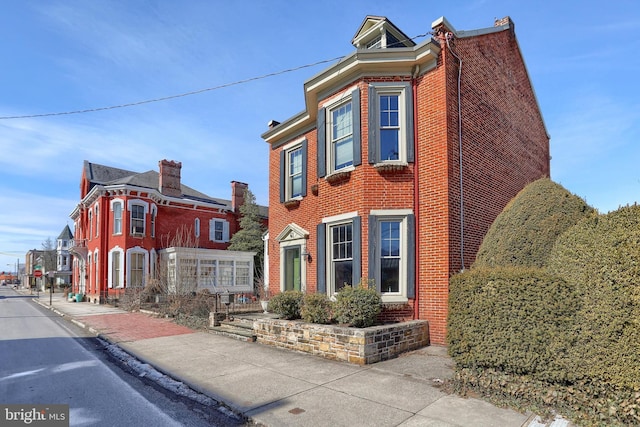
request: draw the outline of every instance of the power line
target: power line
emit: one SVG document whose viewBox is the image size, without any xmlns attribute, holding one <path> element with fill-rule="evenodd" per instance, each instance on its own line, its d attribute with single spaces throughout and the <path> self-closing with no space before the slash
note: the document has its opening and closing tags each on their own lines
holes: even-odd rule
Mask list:
<svg viewBox="0 0 640 427">
<path fill-rule="evenodd" d="M 158 102 L 189 96 L 242 84 L 275 76 L 299 70 L 342 59 L 345 56 L 341 56 L 321 61 L 292 68 L 232 82 L 213 87 L 183 93 L 169 96 L 117 105 L 80 110 L 76 110 L 63 112 L 57 112 L 15 116 L 0 116 L 0 120 L 20 119 L 80 114 L 94 112 L 123 108 Z"/>
<path fill-rule="evenodd" d="M 81 114 L 102 111 L 124 108 L 164 101 L 198 94 L 221 89 L 250 82 L 264 79 L 292 72 L 343 59 L 346 55 L 335 57 L 335 58 L 323 60 L 313 63 L 287 69 L 262 75 L 203 89 L 183 93 L 169 96 L 110 106 L 79 110 L 60 112 L 12 116 L 0 116 L 0 120 L 22 119 Z M 414 40 L 432 34 L 430 31 L 426 33 L 418 35 L 407 40 Z M 395 43 L 397 44 L 406 40 L 401 40 Z"/>
</svg>

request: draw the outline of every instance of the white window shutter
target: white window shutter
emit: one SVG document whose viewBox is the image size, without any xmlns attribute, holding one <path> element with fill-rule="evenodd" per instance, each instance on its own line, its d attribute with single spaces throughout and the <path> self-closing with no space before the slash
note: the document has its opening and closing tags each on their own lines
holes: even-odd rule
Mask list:
<svg viewBox="0 0 640 427">
<path fill-rule="evenodd" d="M 230 240 L 229 233 L 229 222 L 227 221 L 223 221 L 223 240 L 224 242 L 228 242 Z"/>
</svg>

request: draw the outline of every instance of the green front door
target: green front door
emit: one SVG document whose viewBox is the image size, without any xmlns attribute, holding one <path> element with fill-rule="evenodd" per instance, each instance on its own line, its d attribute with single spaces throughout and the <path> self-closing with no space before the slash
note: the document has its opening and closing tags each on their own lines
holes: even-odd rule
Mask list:
<svg viewBox="0 0 640 427">
<path fill-rule="evenodd" d="M 285 282 L 284 290 L 301 290 L 301 259 L 300 246 L 299 246 L 285 248 L 284 252 L 285 260 L 284 267 L 285 265 L 284 278 Z"/>
</svg>

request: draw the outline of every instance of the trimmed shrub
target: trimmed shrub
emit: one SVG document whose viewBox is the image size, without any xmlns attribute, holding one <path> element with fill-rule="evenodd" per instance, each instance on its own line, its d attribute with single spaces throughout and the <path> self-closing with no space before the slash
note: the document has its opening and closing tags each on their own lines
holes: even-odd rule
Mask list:
<svg viewBox="0 0 640 427">
<path fill-rule="evenodd" d="M 346 286 L 336 295 L 336 300 L 334 304 L 334 312 L 336 320 L 340 323 L 345 323 L 355 327 L 368 327 L 375 323 L 382 308 L 382 303 L 381 298 L 375 289 L 369 289 L 360 285 L 356 287 Z"/>
<path fill-rule="evenodd" d="M 578 323 L 574 331 L 577 342 L 572 354 L 582 377 L 631 389 L 640 390 L 640 206 L 634 205 L 621 208 L 616 211 L 589 219 L 570 229 L 559 238 L 551 254 L 548 268 L 552 272 L 563 277 L 566 281 L 575 286 L 582 303 L 578 316 Z"/>
<path fill-rule="evenodd" d="M 553 244 L 560 234 L 584 218 L 593 214 L 594 210 L 581 199 L 547 178 L 542 178 L 529 184 L 513 199 L 509 202 L 490 227 L 478 251 L 474 266 L 479 267 L 509 266 L 540 267 L 545 265 Z"/>
<path fill-rule="evenodd" d="M 292 290 L 279 293 L 270 299 L 268 306 L 268 310 L 279 315 L 288 320 L 298 319 L 301 318 L 301 309 L 304 296 L 303 292 Z"/>
<path fill-rule="evenodd" d="M 453 276 L 450 282 L 449 307 L 447 338 L 450 354 L 459 368 L 493 368 L 506 373 L 531 376 L 535 379 L 564 382 L 573 376 L 568 354 L 572 341 L 571 333 L 575 318 L 578 302 L 574 289 L 563 280 L 540 269 L 506 268 L 475 269 Z"/>
<path fill-rule="evenodd" d="M 326 294 L 313 293 L 304 295 L 301 311 L 301 317 L 305 322 L 321 324 L 327 324 L 331 323 L 332 315 L 332 303 L 329 299 Z"/>
</svg>

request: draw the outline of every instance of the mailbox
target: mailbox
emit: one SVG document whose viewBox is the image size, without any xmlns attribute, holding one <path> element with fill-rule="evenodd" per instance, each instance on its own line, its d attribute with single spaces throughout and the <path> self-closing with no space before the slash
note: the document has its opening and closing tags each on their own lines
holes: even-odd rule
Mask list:
<svg viewBox="0 0 640 427">
<path fill-rule="evenodd" d="M 225 292 L 220 294 L 221 302 L 226 305 L 228 306 L 229 305 L 233 302 L 234 298 L 234 294 L 230 294 L 229 292 Z"/>
</svg>

